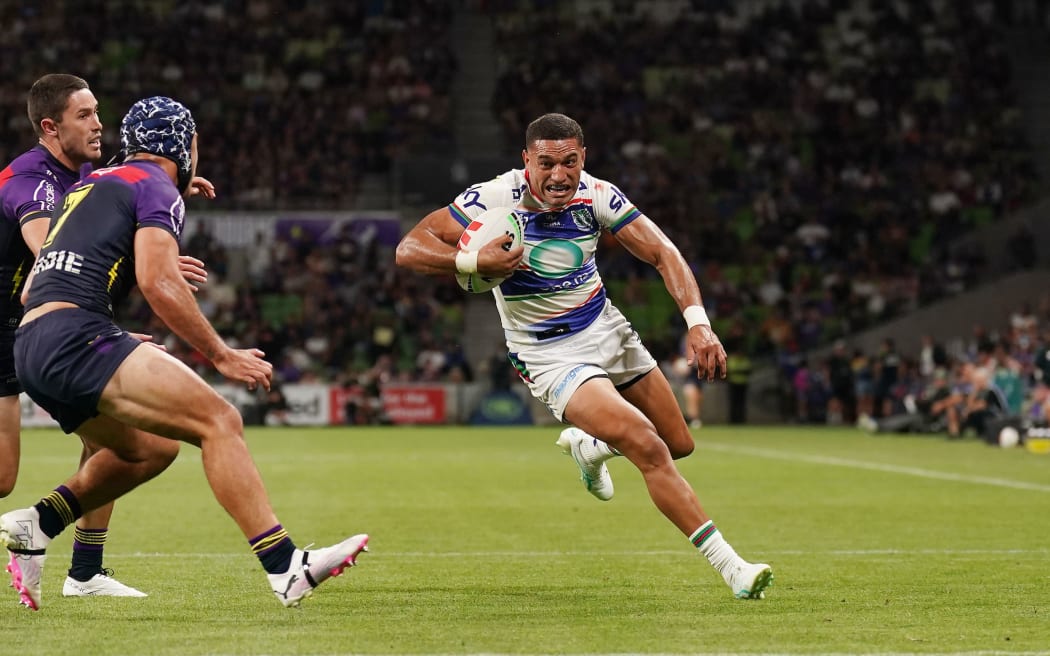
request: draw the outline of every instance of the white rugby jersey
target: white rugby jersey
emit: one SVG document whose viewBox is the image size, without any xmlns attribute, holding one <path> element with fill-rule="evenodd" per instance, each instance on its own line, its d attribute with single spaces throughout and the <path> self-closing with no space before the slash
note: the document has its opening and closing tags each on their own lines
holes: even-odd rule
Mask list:
<svg viewBox="0 0 1050 656">
<path fill-rule="evenodd" d="M 525 253 L 519 269 L 509 278 L 492 290 L 508 341 L 524 343 L 559 339 L 582 330 L 598 316 L 606 301 L 605 290 L 595 263 L 595 251 L 602 228 L 615 233 L 642 214 L 613 184 L 582 172 L 578 189 L 574 197 L 563 209 L 552 209 L 532 195 L 525 169 L 512 169 L 489 181 L 469 187 L 449 205 L 450 212 L 465 228 L 473 218 L 492 207 L 513 207 L 524 222 Z"/>
</svg>

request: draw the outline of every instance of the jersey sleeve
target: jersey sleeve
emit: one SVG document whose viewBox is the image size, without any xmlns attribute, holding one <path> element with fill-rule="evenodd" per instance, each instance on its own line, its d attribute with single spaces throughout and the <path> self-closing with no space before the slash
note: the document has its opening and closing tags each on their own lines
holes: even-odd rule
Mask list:
<svg viewBox="0 0 1050 656">
<path fill-rule="evenodd" d="M 54 183 L 43 174 L 23 173 L 12 177 L 4 183 L 3 192 L 4 215 L 16 218 L 20 226 L 35 219 L 42 218 L 49 218 L 55 206 L 56 200 L 60 195 Z"/>
<path fill-rule="evenodd" d="M 157 227 L 163 229 L 173 235 L 177 242 L 181 240 L 185 214 L 185 205 L 181 196 L 173 185 L 163 184 L 154 178 L 138 187 L 135 202 L 136 228 L 149 227 Z"/>
<path fill-rule="evenodd" d="M 616 186 L 606 181 L 595 178 L 591 181 L 593 188 L 593 201 L 592 210 L 599 225 L 614 234 L 639 217 L 641 213 Z"/>
<path fill-rule="evenodd" d="M 516 207 L 521 199 L 522 190 L 517 188 L 501 176 L 480 184 L 473 185 L 458 195 L 448 207 L 453 217 L 465 228 L 471 223 L 474 218 L 491 208 L 500 207 Z"/>
</svg>

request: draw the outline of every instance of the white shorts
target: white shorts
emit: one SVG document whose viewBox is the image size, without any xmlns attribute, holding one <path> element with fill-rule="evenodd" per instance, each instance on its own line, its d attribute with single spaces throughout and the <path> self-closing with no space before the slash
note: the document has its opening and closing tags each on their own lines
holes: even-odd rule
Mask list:
<svg viewBox="0 0 1050 656">
<path fill-rule="evenodd" d="M 595 377 L 607 377 L 619 390 L 628 387 L 656 367 L 657 363 L 641 342 L 639 337 L 623 314 L 607 300 L 602 313 L 591 325 L 574 335 L 550 342 L 519 343 L 508 342 L 509 356 L 523 381 L 528 385 L 533 396 L 545 403 L 555 417 L 562 422 L 568 401 L 583 383 Z"/>
</svg>

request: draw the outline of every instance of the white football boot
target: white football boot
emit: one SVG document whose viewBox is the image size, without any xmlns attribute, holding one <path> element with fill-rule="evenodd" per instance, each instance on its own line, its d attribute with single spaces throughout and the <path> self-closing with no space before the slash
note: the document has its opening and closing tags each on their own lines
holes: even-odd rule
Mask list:
<svg viewBox="0 0 1050 656">
<path fill-rule="evenodd" d="M 80 581 L 70 576 L 66 577 L 62 591 L 63 597 L 103 596 L 145 598 L 147 594 L 124 584 L 112 578 L 112 570 L 104 569 L 86 581 Z"/>
<path fill-rule="evenodd" d="M 764 599 L 764 590 L 773 584 L 773 574 L 770 566 L 763 563 L 749 563 L 742 560 L 740 565 L 735 566 L 726 579 L 736 597 L 742 599 Z"/>
<path fill-rule="evenodd" d="M 614 492 L 614 488 L 611 476 L 605 463 L 609 456 L 602 457 L 595 445 L 596 439 L 576 427 L 569 427 L 562 431 L 556 443 L 566 455 L 570 455 L 577 464 L 581 474 L 581 478 L 586 488 L 592 495 L 601 500 L 606 501 L 612 499 Z"/>
<path fill-rule="evenodd" d="M 34 507 L 24 509 L 14 510 L 0 516 L 0 541 L 8 550 L 11 556 L 7 568 L 11 576 L 12 585 L 19 593 L 20 603 L 34 610 L 39 610 L 41 603 L 41 581 L 43 567 L 46 559 L 45 550 L 50 541 L 40 528 L 38 512 Z"/>
<path fill-rule="evenodd" d="M 367 544 L 370 536 L 360 533 L 332 546 L 314 550 L 295 550 L 288 571 L 278 574 L 267 574 L 271 587 L 278 600 L 286 607 L 299 606 L 301 600 L 311 595 L 314 589 L 327 579 L 342 574 L 345 568 L 355 566 L 357 555 L 368 550 Z"/>
</svg>

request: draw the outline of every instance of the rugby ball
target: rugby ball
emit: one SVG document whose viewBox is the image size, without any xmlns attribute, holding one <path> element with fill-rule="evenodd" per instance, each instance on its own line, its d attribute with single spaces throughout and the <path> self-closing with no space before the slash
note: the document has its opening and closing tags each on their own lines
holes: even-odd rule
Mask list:
<svg viewBox="0 0 1050 656">
<path fill-rule="evenodd" d="M 487 210 L 473 219 L 463 232 L 458 243 L 458 249 L 465 251 L 476 251 L 498 237 L 505 235 L 511 237 L 512 241 L 505 244 L 504 249 L 508 251 L 523 243 L 523 223 L 513 209 L 506 207 L 495 207 Z M 457 272 L 456 279 L 461 288 L 472 293 L 481 293 L 489 291 L 503 282 L 505 278 L 486 277 L 478 273 L 469 274 Z"/>
</svg>

